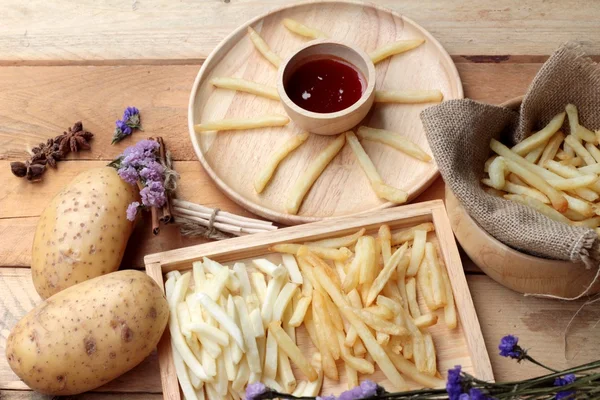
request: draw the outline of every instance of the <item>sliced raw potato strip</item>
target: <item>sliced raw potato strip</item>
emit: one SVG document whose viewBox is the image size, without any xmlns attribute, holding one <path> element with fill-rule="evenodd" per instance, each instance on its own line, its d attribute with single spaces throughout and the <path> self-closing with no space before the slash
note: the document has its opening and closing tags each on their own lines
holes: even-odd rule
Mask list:
<svg viewBox="0 0 600 400">
<path fill-rule="evenodd" d="M 283 24 L 288 30 L 301 36 L 313 39 L 324 38 L 329 37 L 324 33 L 317 29 L 309 27 L 295 20 L 289 18 L 285 18 L 282 22 Z"/>
<path fill-rule="evenodd" d="M 250 39 L 255 47 L 261 54 L 264 58 L 270 62 L 274 66 L 278 68 L 281 62 L 281 58 L 277 54 L 272 51 L 268 45 L 264 40 L 250 25 L 247 29 Z"/>
<path fill-rule="evenodd" d="M 364 126 L 360 126 L 357 132 L 357 136 L 364 140 L 368 140 L 378 142 L 392 147 L 402 152 L 420 160 L 427 162 L 431 160 L 431 156 L 428 154 L 415 143 L 397 133 L 381 129 L 377 129 Z"/>
<path fill-rule="evenodd" d="M 413 39 L 409 40 L 400 40 L 383 46 L 369 53 L 369 56 L 373 62 L 375 64 L 387 58 L 397 54 L 400 54 L 413 49 L 419 46 L 426 41 L 423 39 Z"/>
</svg>

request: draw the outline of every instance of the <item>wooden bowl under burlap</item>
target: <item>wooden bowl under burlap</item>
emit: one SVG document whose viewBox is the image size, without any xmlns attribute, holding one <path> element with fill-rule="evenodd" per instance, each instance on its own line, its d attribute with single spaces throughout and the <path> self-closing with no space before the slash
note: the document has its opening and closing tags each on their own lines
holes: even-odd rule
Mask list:
<svg viewBox="0 0 600 400">
<path fill-rule="evenodd" d="M 572 299 L 600 291 L 598 276 L 600 272 L 600 239 L 594 230 L 561 223 L 550 219 L 531 208 L 485 192 L 481 186 L 484 163 L 490 155 L 489 143 L 492 137 L 510 147 L 521 141 L 531 132 L 541 129 L 557 114 L 564 111 L 566 104 L 573 103 L 579 108 L 581 124 L 591 129 L 600 129 L 600 67 L 586 56 L 578 45 L 568 43 L 560 48 L 544 65 L 533 81 L 526 95 L 500 107 L 467 100 L 451 100 L 426 109 L 420 114 L 431 149 L 447 186 L 452 192 L 447 197 L 447 207 L 457 238 L 467 253 L 479 267 L 500 283 L 520 292 Z M 562 130 L 568 134 L 570 129 L 566 123 Z"/>
</svg>

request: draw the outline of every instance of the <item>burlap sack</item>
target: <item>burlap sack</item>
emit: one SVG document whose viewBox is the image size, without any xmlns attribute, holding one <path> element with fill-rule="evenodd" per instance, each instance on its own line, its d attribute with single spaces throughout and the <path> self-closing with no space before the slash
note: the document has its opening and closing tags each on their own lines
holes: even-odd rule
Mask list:
<svg viewBox="0 0 600 400">
<path fill-rule="evenodd" d="M 600 261 L 600 240 L 594 230 L 571 226 L 554 221 L 526 206 L 490 195 L 483 190 L 480 181 L 484 174 L 484 163 L 490 155 L 489 142 L 493 137 L 510 146 L 515 144 L 532 132 L 542 128 L 557 114 L 564 111 L 566 105 L 571 102 L 578 107 L 581 124 L 592 130 L 600 129 L 600 68 L 592 61 L 584 56 L 583 52 L 576 44 L 568 43 L 551 56 L 538 73 L 525 96 L 519 112 L 466 99 L 447 101 L 422 111 L 421 116 L 430 146 L 443 178 L 469 214 L 488 232 L 498 240 L 513 248 L 529 254 L 551 259 L 582 261 L 589 267 L 597 268 Z M 569 133 L 568 122 L 562 131 Z"/>
</svg>

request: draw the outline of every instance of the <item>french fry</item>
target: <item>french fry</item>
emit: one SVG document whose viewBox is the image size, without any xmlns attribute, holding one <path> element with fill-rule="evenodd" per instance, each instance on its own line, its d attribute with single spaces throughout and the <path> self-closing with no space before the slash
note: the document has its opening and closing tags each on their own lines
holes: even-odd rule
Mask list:
<svg viewBox="0 0 600 400">
<path fill-rule="evenodd" d="M 284 275 L 287 275 L 287 271 L 280 266 L 274 264 L 270 261 L 266 259 L 262 258 L 263 259 L 252 259 L 252 263 L 257 269 L 266 274 L 274 278 L 280 278 Z"/>
<path fill-rule="evenodd" d="M 272 314 L 271 321 L 281 321 L 286 308 L 287 308 L 296 292 L 297 292 L 297 285 L 288 281 L 279 293 L 273 306 L 273 310 Z"/>
<path fill-rule="evenodd" d="M 489 167 L 494 160 L 499 156 L 497 155 L 492 155 L 492 156 L 488 158 L 484 164 L 484 172 L 486 172 L 486 174 L 489 170 Z"/>
<path fill-rule="evenodd" d="M 561 163 L 568 166 L 579 167 L 584 165 L 585 164 L 582 158 L 578 156 L 567 160 L 561 161 Z"/>
<path fill-rule="evenodd" d="M 350 257 L 352 253 L 348 248 L 332 248 L 309 245 L 292 244 L 288 243 L 283 243 L 281 244 L 275 244 L 269 248 L 270 251 L 288 254 L 294 254 L 300 256 L 305 256 L 309 250 L 318 256 L 330 260 L 344 261 Z"/>
<path fill-rule="evenodd" d="M 276 88 L 243 79 L 230 77 L 217 77 L 210 80 L 210 82 L 213 86 L 226 89 L 244 92 L 267 98 L 275 100 L 280 100 L 278 93 Z"/>
<path fill-rule="evenodd" d="M 341 134 L 321 151 L 311 162 L 294 184 L 285 204 L 286 211 L 291 214 L 297 214 L 301 204 L 306 194 L 311 187 L 334 157 L 339 153 L 345 143 L 345 135 Z"/>
<path fill-rule="evenodd" d="M 250 39 L 255 47 L 261 54 L 267 60 L 276 67 L 280 67 L 279 66 L 281 62 L 281 58 L 271 50 L 267 43 L 264 40 L 254 29 L 249 26 L 247 29 Z"/>
<path fill-rule="evenodd" d="M 357 309 L 362 308 L 362 302 L 359 293 L 354 289 L 348 293 L 347 297 L 349 302 L 351 306 Z M 357 333 L 354 327 L 350 326 L 347 330 L 347 334 L 345 340 L 345 345 L 348 347 L 353 347 L 357 341 Z"/>
<path fill-rule="evenodd" d="M 387 308 L 395 315 L 401 313 L 400 308 L 402 308 L 402 305 L 394 300 L 389 298 L 385 296 L 380 295 L 378 296 L 377 297 L 377 305 L 382 306 Z"/>
<path fill-rule="evenodd" d="M 215 381 L 213 384 L 217 393 L 223 397 L 227 394 L 228 385 L 228 381 L 226 369 L 223 355 L 219 356 L 216 361 L 217 369 L 217 373 L 215 376 Z"/>
<path fill-rule="evenodd" d="M 318 379 L 312 382 L 308 382 L 301 396 L 314 397 L 318 395 L 321 390 L 323 379 L 322 358 L 321 354 L 317 353 L 314 353 L 311 359 L 311 363 L 317 371 L 318 375 Z"/>
<path fill-rule="evenodd" d="M 289 358 L 280 348 L 278 352 L 278 373 L 277 378 L 286 393 L 291 393 L 295 389 L 296 385 L 296 380 L 291 367 Z"/>
<path fill-rule="evenodd" d="M 357 309 L 348 306 L 347 308 L 354 313 L 354 315 L 367 325 L 374 329 L 374 330 L 392 335 L 401 336 L 406 336 L 410 333 L 403 327 L 399 326 L 380 317 L 372 313 L 365 309 Z M 358 329 L 357 330 L 357 334 L 359 334 Z"/>
<path fill-rule="evenodd" d="M 364 241 L 360 240 L 356 243 L 355 250 L 355 255 L 349 266 L 344 280 L 342 284 L 343 291 L 348 293 L 357 287 L 360 281 L 361 266 L 365 257 Z"/>
<path fill-rule="evenodd" d="M 383 346 L 385 346 L 389 343 L 390 339 L 390 335 L 385 333 L 380 332 L 376 332 L 376 339 L 379 344 Z"/>
<path fill-rule="evenodd" d="M 435 376 L 437 371 L 437 364 L 435 348 L 433 340 L 431 334 L 425 333 L 423 337 L 425 345 L 426 361 L 426 369 L 425 373 L 431 376 Z"/>
<path fill-rule="evenodd" d="M 585 146 L 586 149 L 594 159 L 597 162 L 595 163 L 599 163 L 600 161 L 600 149 L 594 145 L 590 143 L 586 143 Z"/>
<path fill-rule="evenodd" d="M 229 338 L 228 334 L 215 327 L 214 327 L 203 322 L 191 322 L 187 324 L 187 328 L 192 332 L 196 333 L 203 337 L 204 339 L 208 339 L 220 345 L 225 346 L 229 344 Z"/>
<path fill-rule="evenodd" d="M 366 231 L 365 228 L 361 228 L 360 230 L 353 234 L 345 236 L 334 238 L 328 238 L 312 242 L 306 243 L 309 247 L 332 248 L 337 248 L 345 247 L 350 248 L 355 245 L 358 239 L 365 234 Z"/>
<path fill-rule="evenodd" d="M 579 123 L 578 112 L 576 106 L 572 104 L 568 104 L 565 108 L 566 114 L 567 112 L 569 122 L 570 134 L 573 135 L 579 139 L 594 144 L 598 142 L 594 133 L 582 127 Z"/>
<path fill-rule="evenodd" d="M 309 134 L 305 132 L 298 135 L 296 135 L 288 139 L 270 155 L 266 162 L 255 178 L 254 185 L 255 190 L 258 194 L 262 193 L 274 174 L 281 161 L 291 153 L 308 139 Z"/>
<path fill-rule="evenodd" d="M 506 161 L 506 165 L 509 171 L 515 174 L 548 197 L 554 209 L 560 212 L 564 212 L 568 207 L 567 201 L 563 195 L 544 180 L 540 176 L 526 168 L 522 165 L 507 159 Z"/>
<path fill-rule="evenodd" d="M 206 277 L 204 267 L 202 261 L 197 261 L 192 263 L 192 269 L 194 281 L 195 288 L 194 289 L 195 293 L 201 292 L 203 287 L 203 283 L 206 281 Z M 171 272 L 176 272 L 175 270 Z"/>
<path fill-rule="evenodd" d="M 345 132 L 346 139 L 371 185 L 378 197 L 397 204 L 401 204 L 407 201 L 408 195 L 405 191 L 395 188 L 385 184 L 382 179 L 371 160 L 352 131 Z"/>
<path fill-rule="evenodd" d="M 176 372 L 177 378 L 183 393 L 186 399 L 197 400 L 198 398 L 194 389 L 190 381 L 190 378 L 183 359 L 176 347 L 173 341 L 171 344 L 173 360 Z"/>
<path fill-rule="evenodd" d="M 227 314 L 239 327 L 240 324 L 240 319 L 239 319 L 234 300 L 234 299 L 231 295 L 227 300 L 227 304 L 226 308 Z M 236 345 L 235 341 L 231 340 L 229 344 L 231 356 L 232 356 L 232 360 L 235 364 L 239 363 L 243 356 L 241 349 Z M 204 338 L 200 337 L 201 341 Z"/>
<path fill-rule="evenodd" d="M 191 323 L 191 319 L 189 310 L 186 302 L 182 302 L 177 305 L 177 310 L 180 327 L 182 333 L 186 339 L 191 339 L 192 334 L 189 328 L 189 324 Z"/>
<path fill-rule="evenodd" d="M 413 244 L 411 249 L 411 253 L 410 262 L 407 270 L 406 271 L 406 276 L 411 277 L 416 275 L 417 271 L 425 253 L 425 246 L 427 234 L 427 230 L 418 230 L 414 232 Z"/>
<path fill-rule="evenodd" d="M 266 295 L 267 287 L 265 280 L 265 278 L 263 274 L 259 272 L 253 272 L 251 275 L 251 283 L 254 290 L 258 297 L 261 304 L 264 304 Z"/>
<path fill-rule="evenodd" d="M 182 275 L 176 282 L 173 288 L 173 292 L 168 300 L 170 312 L 169 323 L 168 323 L 172 341 L 174 346 L 187 366 L 197 377 L 204 381 L 210 381 L 211 379 L 206 373 L 204 369 L 189 348 L 181 332 L 177 315 L 177 304 L 182 301 L 187 290 L 191 276 L 189 272 Z"/>
<path fill-rule="evenodd" d="M 443 281 L 439 264 L 436 252 L 432 243 L 428 242 L 426 245 L 426 258 L 428 262 L 430 275 L 430 279 L 432 291 L 433 299 L 436 309 L 442 307 L 446 305 L 446 299 Z"/>
<path fill-rule="evenodd" d="M 299 382 L 298 382 L 294 391 L 292 394 L 292 395 L 297 397 L 302 396 L 302 394 L 306 388 L 308 382 L 304 380 L 303 380 Z"/>
<path fill-rule="evenodd" d="M 600 226 L 600 217 L 596 216 L 596 217 L 589 218 L 584 220 L 573 222 L 572 224 L 576 226 L 584 227 L 592 229 L 594 229 Z"/>
<path fill-rule="evenodd" d="M 518 155 L 523 156 L 538 147 L 546 144 L 549 140 L 563 125 L 566 114 L 565 112 L 555 115 L 550 122 L 541 130 L 529 136 L 516 145 L 511 148 L 512 151 Z"/>
<path fill-rule="evenodd" d="M 416 277 L 418 286 L 427 306 L 431 310 L 436 310 L 436 305 L 433 296 L 431 282 L 431 271 L 430 273 L 431 266 L 429 265 L 429 261 L 426 256 L 422 262 Z"/>
<path fill-rule="evenodd" d="M 421 230 L 428 232 L 434 231 L 434 225 L 428 221 L 427 223 L 423 223 L 407 229 L 402 231 L 393 233 L 392 236 L 392 246 L 400 245 L 408 241 L 414 240 L 415 236 L 415 232 Z"/>
<path fill-rule="evenodd" d="M 287 270 L 281 266 L 278 266 L 279 272 L 275 273 L 273 278 L 268 283 L 264 301 L 262 305 L 261 313 L 263 321 L 265 325 L 272 321 L 273 309 L 276 299 L 287 280 Z"/>
<path fill-rule="evenodd" d="M 289 18 L 285 18 L 282 22 L 283 24 L 288 30 L 301 36 L 313 39 L 324 38 L 329 37 L 324 33 L 319 30 L 307 26 L 295 20 Z"/>
<path fill-rule="evenodd" d="M 392 320 L 394 316 L 394 314 L 391 309 L 381 305 L 371 305 L 373 306 L 365 307 L 363 310 L 367 311 L 376 316 L 382 319 L 387 320 Z"/>
<path fill-rule="evenodd" d="M 494 159 L 494 161 L 490 164 L 488 173 L 489 175 L 490 186 L 498 190 L 502 190 L 505 185 L 505 175 L 506 167 L 505 158 L 499 156 Z"/>
<path fill-rule="evenodd" d="M 596 161 L 580 142 L 575 136 L 571 135 L 567 135 L 565 138 L 565 142 L 573 149 L 578 156 L 582 158 L 587 165 L 591 165 L 596 164 Z"/>
<path fill-rule="evenodd" d="M 600 174 L 600 164 L 597 163 L 597 164 L 590 165 L 577 168 L 578 171 L 585 174 Z"/>
<path fill-rule="evenodd" d="M 240 320 L 240 323 L 244 336 L 246 352 L 245 353 L 251 373 L 259 374 L 263 371 L 260 362 L 260 358 L 253 330 L 249 321 L 246 305 L 242 298 L 236 295 L 233 300 L 235 304 L 236 310 Z"/>
<path fill-rule="evenodd" d="M 545 148 L 547 143 L 543 143 L 543 144 L 537 147 L 528 153 L 525 157 L 526 160 L 533 163 L 537 163 L 537 162 L 541 156 L 542 153 Z"/>
<path fill-rule="evenodd" d="M 411 277 L 406 282 L 406 294 L 407 292 L 406 302 L 408 305 L 410 312 L 413 318 L 417 318 L 421 316 L 421 314 L 417 300 L 416 293 L 416 282 L 415 278 Z"/>
<path fill-rule="evenodd" d="M 570 224 L 570 221 L 562 214 L 551 207 L 535 199 L 522 195 L 510 195 L 510 194 L 503 197 L 509 200 L 514 201 L 530 207 L 543 214 L 549 218 L 559 222 Z"/>
<path fill-rule="evenodd" d="M 334 327 L 323 296 L 319 292 L 315 291 L 313 295 L 312 305 L 313 317 L 315 321 L 315 326 L 317 330 L 317 335 L 322 338 L 319 340 L 324 340 L 329 349 L 330 353 L 334 360 L 338 360 L 340 356 L 340 351 L 339 344 L 337 340 Z"/>
<path fill-rule="evenodd" d="M 429 162 L 432 157 L 428 154 L 416 144 L 408 139 L 394 132 L 386 130 L 372 128 L 365 126 L 360 126 L 357 132 L 357 136 L 364 140 L 368 140 L 378 142 L 387 145 L 424 162 Z"/>
<path fill-rule="evenodd" d="M 399 248 L 398 248 L 390 258 L 374 281 L 369 291 L 366 299 L 365 306 L 368 306 L 372 304 L 390 278 L 393 273 L 402 261 L 408 266 L 409 258 L 404 256 L 407 253 L 408 243 L 406 243 Z M 406 266 L 402 267 L 406 269 Z"/>
<path fill-rule="evenodd" d="M 364 322 L 354 313 L 353 308 L 348 305 L 343 295 L 326 274 L 319 269 L 315 269 L 315 275 L 320 283 L 327 292 L 342 314 L 345 319 L 356 329 L 358 335 L 361 339 L 369 352 L 384 374 L 388 379 L 398 389 L 402 389 L 406 388 L 406 383 L 393 364 L 382 347 L 377 342 Z"/>
<path fill-rule="evenodd" d="M 195 132 L 199 133 L 214 131 L 241 130 L 286 126 L 289 122 L 289 118 L 285 116 L 277 114 L 272 114 L 268 115 L 264 115 L 250 118 L 235 118 L 216 121 L 212 121 L 194 125 Z"/>
<path fill-rule="evenodd" d="M 346 374 L 347 386 L 348 390 L 349 390 L 359 385 L 358 376 L 357 371 L 351 367 L 348 363 L 344 363 L 345 372 Z"/>
<path fill-rule="evenodd" d="M 506 181 L 503 189 L 507 192 L 511 194 L 519 194 L 526 195 L 530 197 L 534 198 L 546 204 L 550 204 L 550 200 L 542 193 L 536 189 L 531 188 L 527 186 L 523 186 L 519 184 L 515 184 L 511 182 Z M 492 187 L 492 184 L 489 179 L 482 179 L 481 181 L 484 185 Z"/>
<path fill-rule="evenodd" d="M 359 239 L 359 243 L 362 243 L 362 253 L 360 269 L 359 282 L 361 284 L 371 284 L 375 278 L 377 265 L 376 258 L 375 239 L 370 236 L 364 236 Z"/>
<path fill-rule="evenodd" d="M 391 232 L 389 226 L 384 224 L 380 228 L 378 232 L 378 236 L 381 246 L 381 252 L 383 260 L 383 264 L 386 265 L 391 257 L 392 253 L 391 252 Z"/>
<path fill-rule="evenodd" d="M 202 306 L 220 325 L 233 339 L 241 350 L 245 353 L 246 347 L 242 334 L 238 326 L 218 304 L 213 301 L 210 297 L 203 293 L 199 293 L 195 295 L 197 299 Z M 244 308 L 246 308 L 245 303 L 244 304 Z M 242 317 L 240 314 L 240 320 Z"/>
<path fill-rule="evenodd" d="M 423 39 L 412 39 L 410 40 L 400 40 L 383 46 L 369 53 L 369 56 L 373 62 L 375 64 L 381 61 L 386 58 L 390 57 L 394 55 L 403 53 L 419 46 L 426 41 Z"/>
<path fill-rule="evenodd" d="M 322 322 L 321 317 L 316 306 L 315 298 L 322 295 L 317 291 L 313 291 L 312 312 L 311 313 L 318 345 L 317 347 L 321 353 L 322 363 L 324 373 L 329 379 L 338 380 L 339 376 L 335 360 L 331 352 L 332 351 L 331 347 L 332 337 L 328 341 L 329 332 Z M 334 335 L 332 339 L 337 339 Z M 339 348 L 338 350 L 338 357 L 339 355 Z"/>
<path fill-rule="evenodd" d="M 374 373 L 374 368 L 373 364 L 362 358 L 351 355 L 351 349 L 344 345 L 344 334 L 340 331 L 335 332 L 340 346 L 341 352 L 341 357 L 344 361 L 347 364 L 357 371 L 363 374 L 370 374 Z"/>
<path fill-rule="evenodd" d="M 415 382 L 426 387 L 433 388 L 442 388 L 445 386 L 446 382 L 440 378 L 428 375 L 421 372 L 417 369 L 415 365 L 401 356 L 396 354 L 387 347 L 386 352 L 391 361 L 398 370 Z"/>
<path fill-rule="evenodd" d="M 303 281 L 302 274 L 301 274 L 296 260 L 294 255 L 288 254 L 282 254 L 282 261 L 285 268 L 287 269 L 290 280 L 295 284 L 302 285 Z"/>
<path fill-rule="evenodd" d="M 281 351 L 283 351 L 311 382 L 318 379 L 318 374 L 309 362 L 304 356 L 298 347 L 281 327 L 281 321 L 274 321 L 269 324 L 269 334 L 273 335 Z"/>
<path fill-rule="evenodd" d="M 244 263 L 240 262 L 236 262 L 233 267 L 233 270 L 236 276 L 240 283 L 240 291 L 241 295 L 245 298 L 252 294 L 252 290 L 249 279 L 246 267 Z"/>
<path fill-rule="evenodd" d="M 299 301 L 289 322 L 290 326 L 294 327 L 298 327 L 301 325 L 305 318 L 306 313 L 311 303 L 312 299 L 311 297 L 303 296 Z"/>
<path fill-rule="evenodd" d="M 542 166 L 543 166 L 546 161 L 554 159 L 561 145 L 564 140 L 564 135 L 560 130 L 554 134 L 545 147 L 543 152 L 540 158 L 537 163 Z"/>
<path fill-rule="evenodd" d="M 400 281 L 398 278 L 398 269 L 396 272 L 396 282 L 390 280 L 384 287 L 382 294 L 387 297 L 393 300 L 399 304 L 403 304 L 403 297 L 400 290 L 398 285 L 396 283 Z"/>
<path fill-rule="evenodd" d="M 436 324 L 438 320 L 438 316 L 437 315 L 432 313 L 427 313 L 429 314 L 424 314 L 414 319 L 414 323 L 418 328 L 422 329 L 427 328 Z"/>
<path fill-rule="evenodd" d="M 375 103 L 390 103 L 411 104 L 437 102 L 436 103 L 443 101 L 443 93 L 439 90 L 414 90 L 392 91 L 375 90 Z"/>
<path fill-rule="evenodd" d="M 250 374 L 250 370 L 246 358 L 241 360 L 236 377 L 231 386 L 234 390 L 239 391 L 243 390 L 248 380 Z"/>
<path fill-rule="evenodd" d="M 556 189 L 561 190 L 573 190 L 579 188 L 586 187 L 591 185 L 598 180 L 598 177 L 591 175 L 584 175 L 571 178 L 564 178 L 553 180 L 548 180 L 548 183 Z"/>
</svg>

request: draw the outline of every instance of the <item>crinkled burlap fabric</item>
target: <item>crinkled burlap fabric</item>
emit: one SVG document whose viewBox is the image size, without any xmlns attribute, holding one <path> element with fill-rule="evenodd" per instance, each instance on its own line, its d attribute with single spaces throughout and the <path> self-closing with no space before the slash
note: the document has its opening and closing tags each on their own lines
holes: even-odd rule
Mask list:
<svg viewBox="0 0 600 400">
<path fill-rule="evenodd" d="M 490 195 L 482 189 L 480 182 L 483 176 L 484 163 L 490 155 L 489 142 L 493 137 L 510 146 L 514 145 L 533 131 L 541 129 L 557 114 L 564 111 L 566 105 L 573 102 L 578 108 L 581 125 L 593 130 L 600 129 L 600 67 L 586 57 L 577 45 L 569 43 L 559 49 L 544 65 L 536 76 L 525 97 L 519 112 L 470 100 L 452 100 L 423 110 L 421 116 L 429 143 L 443 178 L 469 214 L 488 232 L 497 239 L 509 246 L 529 254 L 558 260 L 584 261 L 588 267 L 597 267 L 600 260 L 600 241 L 594 230 L 566 225 L 552 220 L 524 205 Z M 562 131 L 568 133 L 568 122 Z"/>
</svg>

